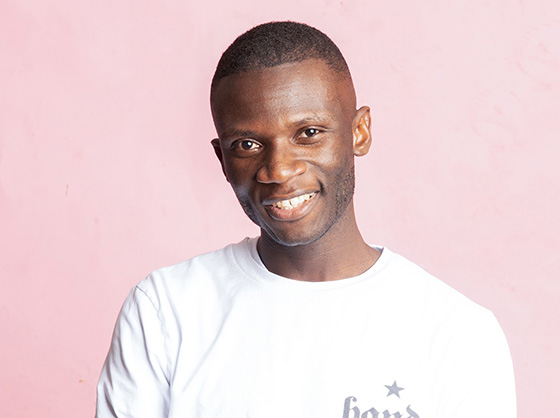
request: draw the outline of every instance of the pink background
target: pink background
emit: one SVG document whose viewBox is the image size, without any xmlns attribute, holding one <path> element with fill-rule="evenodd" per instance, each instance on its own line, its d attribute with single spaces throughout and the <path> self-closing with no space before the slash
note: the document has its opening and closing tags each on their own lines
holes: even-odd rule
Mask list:
<svg viewBox="0 0 560 418">
<path fill-rule="evenodd" d="M 80 417 L 93 415 L 96 383 L 109 343 L 114 321 L 128 290 L 152 270 L 258 233 L 243 214 L 222 175 L 209 143 L 214 134 L 208 103 L 209 83 L 220 54 L 239 33 L 262 21 L 288 19 L 308 22 L 327 32 L 344 51 L 355 78 L 359 103 L 372 106 L 374 145 L 369 155 L 358 160 L 357 209 L 360 226 L 368 242 L 388 245 L 495 312 L 508 336 L 516 370 L 520 417 L 552 416 L 560 412 L 556 396 L 559 392 L 560 204 L 560 2 L 550 0 L 388 1 L 279 1 L 245 0 L 212 2 L 127 0 L 90 2 L 3 0 L 0 8 L 0 417 Z"/>
</svg>

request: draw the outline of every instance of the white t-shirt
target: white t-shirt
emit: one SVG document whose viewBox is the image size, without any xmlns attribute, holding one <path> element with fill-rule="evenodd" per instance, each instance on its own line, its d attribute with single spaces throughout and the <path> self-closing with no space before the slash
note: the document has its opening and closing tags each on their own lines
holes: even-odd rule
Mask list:
<svg viewBox="0 0 560 418">
<path fill-rule="evenodd" d="M 409 261 L 385 248 L 376 264 L 360 276 L 329 282 L 309 282 L 290 280 L 269 272 L 262 263 L 256 250 L 256 239 L 246 239 L 239 243 L 154 272 L 133 289 L 126 300 L 118 318 L 109 352 L 98 385 L 97 417 L 160 418 L 409 418 L 514 418 L 516 414 L 515 388 L 511 359 L 505 337 L 493 314 L 471 301 Z"/>
</svg>

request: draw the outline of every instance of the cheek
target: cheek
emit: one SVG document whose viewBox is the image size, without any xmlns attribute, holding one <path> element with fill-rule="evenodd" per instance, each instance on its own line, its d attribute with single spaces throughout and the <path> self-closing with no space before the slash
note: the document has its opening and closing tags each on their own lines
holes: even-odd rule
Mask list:
<svg viewBox="0 0 560 418">
<path fill-rule="evenodd" d="M 348 169 L 354 166 L 354 158 L 352 146 L 342 146 L 340 145 L 331 147 L 328 151 L 323 152 L 316 159 L 317 165 L 323 167 L 323 170 L 333 176 L 337 176 L 341 173 L 346 173 Z"/>
<path fill-rule="evenodd" d="M 250 172 L 251 168 L 246 164 L 242 164 L 236 163 L 226 162 L 225 166 L 225 170 L 227 178 L 229 182 L 235 193 L 239 196 L 247 194 L 251 181 L 251 177 Z"/>
</svg>

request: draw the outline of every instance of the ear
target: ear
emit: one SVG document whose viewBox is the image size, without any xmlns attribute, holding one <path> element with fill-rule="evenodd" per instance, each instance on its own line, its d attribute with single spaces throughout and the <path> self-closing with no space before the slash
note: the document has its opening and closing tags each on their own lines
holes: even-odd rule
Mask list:
<svg viewBox="0 0 560 418">
<path fill-rule="evenodd" d="M 371 136 L 370 125 L 371 123 L 370 108 L 366 106 L 363 106 L 357 110 L 353 123 L 353 150 L 355 156 L 362 156 L 367 154 L 371 145 Z"/>
<path fill-rule="evenodd" d="M 227 181 L 229 182 L 225 169 L 225 167 L 223 159 L 223 155 L 219 140 L 220 139 L 216 138 L 211 141 L 211 143 L 214 149 L 216 156 L 220 162 L 224 176 L 225 176 Z"/>
</svg>

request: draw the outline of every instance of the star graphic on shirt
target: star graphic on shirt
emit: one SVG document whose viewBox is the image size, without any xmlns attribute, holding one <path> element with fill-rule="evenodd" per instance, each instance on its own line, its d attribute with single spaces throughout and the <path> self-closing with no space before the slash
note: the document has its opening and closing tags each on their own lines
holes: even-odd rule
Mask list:
<svg viewBox="0 0 560 418">
<path fill-rule="evenodd" d="M 400 398 L 399 392 L 402 390 L 404 390 L 404 388 L 402 388 L 398 387 L 396 381 L 393 381 L 395 382 L 391 385 L 385 385 L 386 388 L 389 389 L 389 394 L 388 392 L 387 397 L 394 394 L 395 395 Z"/>
</svg>

